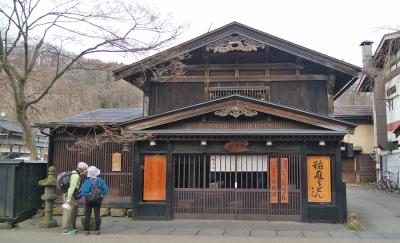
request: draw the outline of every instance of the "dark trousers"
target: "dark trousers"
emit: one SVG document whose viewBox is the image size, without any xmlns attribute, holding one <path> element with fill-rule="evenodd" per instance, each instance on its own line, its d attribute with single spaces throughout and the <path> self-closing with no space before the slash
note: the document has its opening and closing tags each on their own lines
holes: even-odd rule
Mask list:
<svg viewBox="0 0 400 243">
<path fill-rule="evenodd" d="M 101 221 L 100 220 L 100 216 L 101 200 L 99 201 L 90 201 L 86 200 L 85 219 L 85 231 L 89 231 L 89 226 L 92 210 L 93 209 L 94 209 L 95 221 L 96 226 L 95 230 L 99 230 Z"/>
</svg>

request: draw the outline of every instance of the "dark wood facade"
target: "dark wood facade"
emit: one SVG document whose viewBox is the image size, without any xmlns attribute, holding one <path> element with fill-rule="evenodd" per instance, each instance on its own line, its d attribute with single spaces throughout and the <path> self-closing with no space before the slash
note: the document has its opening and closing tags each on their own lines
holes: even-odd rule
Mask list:
<svg viewBox="0 0 400 243">
<path fill-rule="evenodd" d="M 193 160 L 198 154 L 203 164 L 203 159 L 211 155 L 224 153 L 224 141 L 210 142 L 206 147 L 199 147 L 197 142 L 160 142 L 156 148 L 144 143 L 137 144 L 134 151 L 140 151 L 135 158 L 134 165 L 138 169 L 134 175 L 134 184 L 138 183 L 133 192 L 133 206 L 136 217 L 141 219 L 160 218 L 168 219 L 173 218 L 194 218 L 205 219 L 209 218 L 232 219 L 257 219 L 280 220 L 315 221 L 344 222 L 346 215 L 345 185 L 336 181 L 342 177 L 337 165 L 332 171 L 334 192 L 332 203 L 328 205 L 318 205 L 307 203 L 306 177 L 300 175 L 306 174 L 306 169 L 304 161 L 307 155 L 328 155 L 332 157 L 332 164 L 340 165 L 340 153 L 337 149 L 337 141 L 328 143 L 326 148 L 322 149 L 316 143 L 290 142 L 280 142 L 270 147 L 266 147 L 264 142 L 259 141 L 251 143 L 250 152 L 240 155 L 255 155 L 271 157 L 288 157 L 290 161 L 297 164 L 297 175 L 293 175 L 293 180 L 299 181 L 290 183 L 298 187 L 290 190 L 290 197 L 293 201 L 288 204 L 279 203 L 274 205 L 269 203 L 269 192 L 268 185 L 264 188 L 251 188 L 237 189 L 237 194 L 247 192 L 246 197 L 241 198 L 236 195 L 236 199 L 230 199 L 239 205 L 217 202 L 224 199 L 224 195 L 236 189 L 228 188 L 217 189 L 209 188 L 196 188 L 199 193 L 219 194 L 213 203 L 212 195 L 206 196 L 203 202 L 195 206 L 193 196 L 182 197 L 185 192 L 188 194 L 197 192 L 195 188 L 178 188 L 173 176 L 175 163 L 174 156 L 185 155 L 191 155 Z M 170 162 L 167 173 L 167 199 L 162 202 L 149 202 L 143 201 L 142 183 L 143 179 L 140 171 L 144 154 L 165 154 Z M 203 205 L 214 203 L 213 207 Z M 260 201 L 265 202 L 262 207 Z"/>
<path fill-rule="evenodd" d="M 234 76 L 234 71 L 232 71 L 233 76 L 211 76 L 209 77 L 201 76 L 182 78 L 182 81 L 174 80 L 167 82 L 149 82 L 149 115 L 151 115 L 202 102 L 232 94 L 238 94 L 258 98 L 257 96 L 261 93 L 260 98 L 279 104 L 291 106 L 300 109 L 322 114 L 328 114 L 327 75 L 284 75 L 258 75 L 258 70 L 248 70 L 245 76 Z M 219 90 L 225 91 L 225 94 L 216 95 Z M 220 82 L 221 78 L 227 80 L 226 82 Z M 306 101 L 304 97 L 310 97 Z M 253 81 L 242 81 L 245 80 L 255 80 Z"/>
<path fill-rule="evenodd" d="M 144 117 L 116 123 L 128 135 L 153 135 L 152 140 L 130 142 L 130 152 L 122 153 L 123 172 L 110 173 L 110 154 L 122 151 L 121 145 L 112 144 L 103 146 L 86 157 L 70 154 L 55 141 L 62 142 L 61 138 L 53 138 L 52 163 L 64 165 L 67 161 L 94 160 L 106 175 L 110 174 L 115 192 L 109 201 L 125 206 L 124 200 L 130 195 L 134 219 L 212 218 L 231 219 L 257 219 L 344 222 L 346 218 L 346 195 L 341 176 L 340 141 L 346 133 L 353 131 L 355 125 L 332 118 L 333 101 L 360 71 L 357 67 L 237 23 L 232 23 L 159 54 L 115 71 L 115 77 L 124 79 L 144 91 Z M 328 199 L 315 198 L 318 202 L 310 200 L 310 156 L 323 156 L 329 188 Z M 150 75 L 155 73 L 148 69 L 143 70 L 143 66 L 156 69 L 180 55 L 188 56 L 183 61 L 183 73 L 169 78 Z M 132 175 L 116 183 L 117 178 L 122 178 L 125 173 Z M 130 192 L 125 187 L 126 183 L 131 183 Z"/>
</svg>

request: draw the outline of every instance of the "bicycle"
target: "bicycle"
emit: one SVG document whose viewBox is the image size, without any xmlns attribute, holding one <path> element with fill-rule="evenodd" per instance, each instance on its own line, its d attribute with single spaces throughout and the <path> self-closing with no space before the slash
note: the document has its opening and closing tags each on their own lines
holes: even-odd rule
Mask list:
<svg viewBox="0 0 400 243">
<path fill-rule="evenodd" d="M 381 190 L 387 190 L 391 192 L 395 191 L 398 187 L 397 183 L 393 179 L 393 172 L 387 171 L 382 171 L 380 174 L 380 176 L 378 184 L 378 188 Z"/>
</svg>

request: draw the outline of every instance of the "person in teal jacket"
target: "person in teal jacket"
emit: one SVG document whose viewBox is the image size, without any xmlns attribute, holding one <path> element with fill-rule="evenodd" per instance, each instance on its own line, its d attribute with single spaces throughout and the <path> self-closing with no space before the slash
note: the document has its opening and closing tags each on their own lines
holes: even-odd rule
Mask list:
<svg viewBox="0 0 400 243">
<path fill-rule="evenodd" d="M 75 191 L 79 191 L 81 184 L 82 178 L 85 174 L 89 166 L 84 162 L 79 162 L 77 166 L 76 170 L 72 171 L 72 175 L 70 176 L 69 185 L 68 191 L 64 195 L 64 203 L 70 205 L 70 209 L 63 209 L 62 226 L 63 230 L 63 234 L 76 234 L 76 221 L 78 209 L 78 204 L 77 199 L 74 195 Z"/>
<path fill-rule="evenodd" d="M 100 210 L 102 202 L 103 197 L 107 194 L 108 189 L 106 184 L 103 179 L 99 177 L 100 173 L 100 170 L 94 166 L 89 166 L 88 171 L 87 178 L 84 183 L 81 190 L 82 195 L 85 199 L 86 208 L 85 209 L 85 222 L 84 229 L 87 235 L 91 232 L 89 226 L 92 209 L 94 210 L 96 229 L 96 235 L 100 235 L 100 226 L 101 222 L 100 217 Z M 97 194 L 96 191 L 97 191 L 99 197 L 95 200 L 88 197 L 90 193 L 92 194 Z M 95 189 L 97 186 L 100 190 Z"/>
</svg>

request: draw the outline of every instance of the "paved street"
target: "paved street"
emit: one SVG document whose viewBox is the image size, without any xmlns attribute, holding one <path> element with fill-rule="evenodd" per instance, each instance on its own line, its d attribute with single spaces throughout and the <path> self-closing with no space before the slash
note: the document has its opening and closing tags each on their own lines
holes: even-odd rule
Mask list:
<svg viewBox="0 0 400 243">
<path fill-rule="evenodd" d="M 16 243 L 29 241 L 41 243 L 54 242 L 70 242 L 72 238 L 76 242 L 101 242 L 118 241 L 118 243 L 127 242 L 206 242 L 213 241 L 234 243 L 235 242 L 270 242 L 321 242 L 322 239 L 325 242 L 340 240 L 342 242 L 363 242 L 365 239 L 386 242 L 393 242 L 400 239 L 400 234 L 385 234 L 373 232 L 363 232 L 355 233 L 347 231 L 343 225 L 337 224 L 315 224 L 288 222 L 277 222 L 255 221 L 193 220 L 153 221 L 134 221 L 129 218 L 121 218 L 103 217 L 102 236 L 91 235 L 87 236 L 82 233 L 82 228 L 79 228 L 80 232 L 76 236 L 60 235 L 61 228 L 45 229 L 38 229 L 39 219 L 31 219 L 22 223 L 20 229 L 6 230 L 1 230 L 0 238 L 0 242 L 11 242 Z M 60 222 L 60 216 L 56 218 Z"/>
<path fill-rule="evenodd" d="M 78 235 L 72 236 L 60 234 L 61 228 L 45 229 L 38 229 L 39 219 L 31 219 L 21 223 L 20 229 L 6 230 L 0 230 L 0 242 L 24 243 L 28 241 L 31 243 L 70 242 L 72 238 L 74 242 L 93 242 L 97 243 L 115 241 L 119 243 L 128 242 L 197 242 L 208 242 L 212 241 L 233 243 L 238 242 L 310 242 L 338 242 L 362 242 L 368 240 L 368 242 L 400 242 L 400 236 L 400 202 L 400 194 L 392 194 L 376 190 L 370 187 L 365 187 L 350 185 L 347 190 L 349 212 L 356 212 L 363 227 L 363 232 L 356 233 L 347 231 L 343 225 L 337 224 L 282 222 L 252 221 L 206 220 L 183 220 L 161 221 L 134 221 L 130 218 L 123 218 L 103 217 L 102 236 L 88 235 L 83 235 L 81 226 Z M 59 222 L 62 217 L 55 217 Z"/>
<path fill-rule="evenodd" d="M 342 225 L 332 224 L 316 224 L 281 222 L 249 221 L 207 221 L 185 220 L 163 221 L 134 221 L 129 218 L 118 218 L 106 217 L 104 220 L 102 235 L 98 236 L 92 234 L 88 236 L 84 235 L 81 231 L 75 236 L 65 235 L 60 234 L 60 228 L 46 229 L 39 229 L 37 225 L 40 220 L 31 220 L 25 221 L 20 229 L 6 230 L 0 230 L 0 242 L 25 243 L 25 242 L 36 243 L 71 242 L 72 238 L 74 243 L 83 242 L 94 242 L 98 243 L 105 242 L 158 242 L 169 243 L 190 242 L 194 243 L 199 242 L 219 242 L 226 243 L 244 242 L 248 243 L 257 242 L 306 242 L 310 243 L 317 242 L 338 242 L 362 242 L 368 239 L 368 242 L 398 242 L 400 235 L 392 234 L 384 234 L 368 232 L 353 233 L 345 230 Z"/>
<path fill-rule="evenodd" d="M 348 212 L 356 212 L 364 231 L 383 232 L 396 233 L 400 233 L 400 194 L 377 190 L 373 187 L 366 187 L 347 185 L 347 194 Z"/>
<path fill-rule="evenodd" d="M 67 236 L 51 233 L 41 233 L 40 231 L 30 232 L 21 232 L 17 234 L 8 232 L 1 231 L 0 236 L 0 242 L 9 243 L 7 242 L 18 243 L 24 243 L 28 242 L 33 243 L 52 243 L 63 242 L 68 243 L 72 242 L 77 243 L 108 243 L 112 242 L 123 243 L 128 242 L 133 243 L 137 242 L 144 243 L 179 243 L 183 242 L 198 243 L 209 243 L 213 242 L 224 243 L 258 243 L 262 242 L 275 243 L 302 243 L 339 242 L 338 239 L 316 238 L 281 237 L 277 237 L 273 238 L 269 237 L 248 237 L 226 236 L 199 236 L 195 237 L 191 236 L 155 235 L 141 235 L 129 234 L 121 232 L 118 236 L 111 234 L 107 234 L 99 236 L 92 235 L 86 236 L 81 234 L 73 236 Z M 382 242 L 386 243 L 399 242 L 398 240 L 378 239 L 374 240 L 367 240 L 356 238 L 350 239 L 340 239 L 340 243 L 367 242 Z"/>
</svg>

